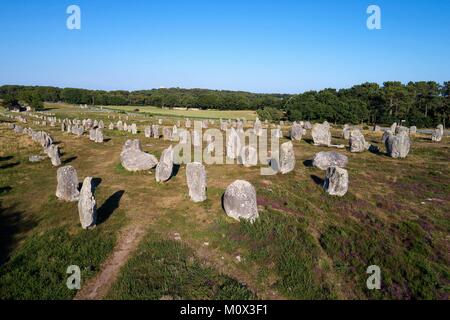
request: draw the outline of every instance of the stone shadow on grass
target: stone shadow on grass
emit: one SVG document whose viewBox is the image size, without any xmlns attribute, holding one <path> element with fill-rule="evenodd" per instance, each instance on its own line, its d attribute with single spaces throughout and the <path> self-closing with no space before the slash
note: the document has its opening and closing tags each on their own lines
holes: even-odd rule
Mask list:
<svg viewBox="0 0 450 320">
<path fill-rule="evenodd" d="M 111 195 L 102 205 L 102 206 L 97 209 L 97 223 L 98 225 L 106 221 L 113 213 L 119 206 L 121 198 L 125 192 L 124 190 L 120 190 Z"/>
<path fill-rule="evenodd" d="M 318 185 L 322 186 L 324 182 L 325 181 L 321 178 L 315 175 L 312 175 L 310 176 L 313 181 Z"/>
<path fill-rule="evenodd" d="M 15 246 L 23 239 L 23 235 L 37 225 L 36 221 L 26 217 L 25 218 L 23 213 L 19 211 L 16 211 L 14 207 L 5 208 L 0 204 L 0 266 L 8 261 Z"/>
<path fill-rule="evenodd" d="M 313 167 L 313 160 L 307 160 L 303 161 L 304 166 L 307 167 Z"/>
<path fill-rule="evenodd" d="M 0 169 L 6 169 L 14 167 L 20 164 L 20 162 L 16 162 L 12 163 L 8 163 L 0 166 Z"/>
<path fill-rule="evenodd" d="M 62 161 L 63 164 L 67 164 L 77 159 L 77 156 L 73 156 L 71 157 L 70 157 Z"/>
<path fill-rule="evenodd" d="M 12 159 L 14 157 L 12 156 L 6 156 L 4 157 L 0 157 L 0 161 L 7 161 Z"/>
</svg>

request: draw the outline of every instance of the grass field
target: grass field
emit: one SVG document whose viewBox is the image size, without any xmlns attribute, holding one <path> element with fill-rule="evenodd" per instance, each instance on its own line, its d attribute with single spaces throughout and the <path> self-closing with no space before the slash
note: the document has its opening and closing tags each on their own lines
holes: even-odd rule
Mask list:
<svg viewBox="0 0 450 320">
<path fill-rule="evenodd" d="M 241 119 L 254 120 L 257 115 L 255 111 L 249 110 L 187 110 L 165 109 L 157 107 L 147 106 L 104 106 L 103 110 L 111 110 L 119 112 L 139 113 L 148 116 L 177 118 L 208 119 Z M 91 113 L 88 109 L 80 109 L 78 106 L 60 103 L 46 103 L 46 107 L 51 110 L 59 110 L 59 112 L 64 112 L 68 114 L 86 114 Z M 140 111 L 135 111 L 137 109 Z"/>
<path fill-rule="evenodd" d="M 342 198 L 331 197 L 324 193 L 320 184 L 325 172 L 308 165 L 314 154 L 329 149 L 311 145 L 310 134 L 295 144 L 296 166 L 294 171 L 286 175 L 259 176 L 259 167 L 246 168 L 238 165 L 206 165 L 208 178 L 207 201 L 195 204 L 188 199 L 184 165 L 165 185 L 156 183 L 153 170 L 149 172 L 131 173 L 121 168 L 119 153 L 129 133 L 105 130 L 107 142 L 97 145 L 86 137 L 78 138 L 51 127 L 44 128 L 58 143 L 63 152 L 62 161 L 77 168 L 79 180 L 88 175 L 102 179 L 95 193 L 102 222 L 93 230 L 85 231 L 80 228 L 76 205 L 59 202 L 54 195 L 56 184 L 56 170 L 48 160 L 35 164 L 27 162 L 28 155 L 40 153 L 40 148 L 27 137 L 0 126 L 0 230 L 1 237 L 0 298 L 71 299 L 77 293 L 65 287 L 67 265 L 78 264 L 82 269 L 82 285 L 95 277 L 128 230 L 142 229 L 144 234 L 112 285 L 103 298 L 124 299 L 246 299 L 250 298 L 289 299 L 448 299 L 450 271 L 450 166 L 450 141 L 446 139 L 439 143 L 432 143 L 429 137 L 419 135 L 413 138 L 412 150 L 406 159 L 392 159 L 381 153 L 352 154 L 347 150 L 342 150 L 349 158 L 350 191 Z M 237 178 L 251 181 L 257 190 L 260 219 L 253 224 L 237 222 L 225 215 L 221 203 L 221 197 L 226 187 Z M 108 114 L 59 106 L 49 106 L 59 116 L 87 117 L 107 120 Z M 380 266 L 382 274 L 382 289 L 373 291 L 366 288 L 367 267 L 373 264 Z M 142 130 L 139 135 L 144 150 L 159 156 L 171 143 L 160 139 L 145 139 Z M 381 134 L 366 131 L 365 138 L 385 151 L 380 142 Z M 333 131 L 333 142 L 345 144 L 338 129 Z M 140 126 L 152 120 L 140 115 L 132 119 Z"/>
</svg>

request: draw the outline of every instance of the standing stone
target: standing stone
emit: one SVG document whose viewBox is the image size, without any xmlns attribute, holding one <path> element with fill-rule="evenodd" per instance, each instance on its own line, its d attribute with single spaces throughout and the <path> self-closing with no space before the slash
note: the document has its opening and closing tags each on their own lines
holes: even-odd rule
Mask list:
<svg viewBox="0 0 450 320">
<path fill-rule="evenodd" d="M 291 172 L 295 167 L 295 157 L 293 145 L 291 141 L 282 144 L 280 150 L 279 169 L 282 174 L 285 174 Z"/>
<path fill-rule="evenodd" d="M 56 195 L 59 199 L 70 202 L 79 200 L 78 181 L 77 172 L 72 166 L 68 165 L 60 168 L 57 171 L 57 186 Z"/>
<path fill-rule="evenodd" d="M 257 149 L 252 146 L 248 145 L 249 146 L 245 146 L 241 149 L 239 161 L 241 163 L 246 167 L 256 166 L 258 160 Z"/>
<path fill-rule="evenodd" d="M 171 145 L 170 147 L 164 150 L 162 154 L 159 162 L 156 168 L 156 173 L 155 177 L 157 182 L 164 182 L 168 180 L 169 180 L 172 175 L 173 169 L 173 161 L 174 153 Z"/>
<path fill-rule="evenodd" d="M 366 142 L 363 135 L 359 129 L 355 128 L 353 129 L 349 129 L 349 143 L 350 151 L 353 153 L 360 152 L 364 152 L 366 149 Z"/>
<path fill-rule="evenodd" d="M 136 135 L 138 130 L 136 125 L 134 122 L 131 126 L 131 133 L 134 135 Z"/>
<path fill-rule="evenodd" d="M 178 134 L 179 136 L 179 143 L 182 144 L 188 144 L 189 142 L 189 131 L 182 129 L 180 129 Z"/>
<path fill-rule="evenodd" d="M 152 133 L 154 138 L 158 138 L 159 140 L 160 136 L 159 125 L 152 125 Z"/>
<path fill-rule="evenodd" d="M 257 136 L 261 136 L 262 134 L 262 125 L 260 120 L 258 119 L 260 118 L 256 118 L 254 125 L 254 131 Z"/>
<path fill-rule="evenodd" d="M 343 168 L 347 166 L 348 162 L 348 158 L 344 155 L 336 152 L 324 152 L 324 151 L 317 153 L 314 158 L 312 165 L 322 170 L 326 170 L 330 167 L 334 166 Z"/>
<path fill-rule="evenodd" d="M 104 123 L 103 120 L 100 120 L 98 123 L 98 128 L 103 129 L 104 129 L 105 125 L 104 127 Z"/>
<path fill-rule="evenodd" d="M 432 132 L 432 141 L 439 142 L 442 140 L 444 132 L 442 123 L 439 125 L 438 125 L 436 129 Z"/>
<path fill-rule="evenodd" d="M 161 125 L 163 124 L 163 119 L 158 119 L 158 124 Z"/>
<path fill-rule="evenodd" d="M 342 134 L 344 139 L 347 140 L 351 139 L 350 138 L 350 133 L 352 129 L 348 124 L 345 124 L 343 128 Z"/>
<path fill-rule="evenodd" d="M 248 182 L 244 180 L 236 180 L 231 184 L 227 187 L 223 197 L 223 204 L 226 214 L 231 217 L 239 221 L 241 219 L 247 220 L 252 223 L 259 217 L 257 205 L 257 201 L 255 188 Z"/>
<path fill-rule="evenodd" d="M 310 122 L 309 121 L 305 121 L 303 127 L 307 130 L 311 130 L 312 128 L 312 126 Z"/>
<path fill-rule="evenodd" d="M 333 166 L 327 169 L 323 187 L 328 194 L 333 195 L 340 196 L 344 196 L 347 192 L 349 183 L 348 174 L 347 170 L 342 168 Z"/>
<path fill-rule="evenodd" d="M 291 140 L 295 140 L 299 141 L 302 139 L 303 131 L 303 127 L 299 124 L 296 122 L 294 122 L 291 128 L 290 133 Z"/>
<path fill-rule="evenodd" d="M 60 156 L 59 151 L 59 147 L 56 145 L 53 144 L 47 148 L 46 151 L 46 152 L 50 159 L 53 166 L 60 166 L 61 164 Z"/>
<path fill-rule="evenodd" d="M 397 123 L 395 122 L 391 125 L 390 130 L 392 133 L 395 133 L 397 128 Z"/>
<path fill-rule="evenodd" d="M 411 135 L 415 135 L 417 132 L 417 127 L 415 126 L 411 126 L 409 129 L 409 131 Z"/>
<path fill-rule="evenodd" d="M 95 141 L 96 139 L 96 129 L 93 129 L 93 128 L 89 130 L 89 138 L 91 141 Z"/>
<path fill-rule="evenodd" d="M 373 130 L 373 132 L 380 132 L 381 131 L 381 127 L 378 125 L 374 125 Z"/>
<path fill-rule="evenodd" d="M 102 143 L 104 142 L 104 138 L 102 129 L 99 126 L 96 130 L 95 128 L 95 142 L 98 143 Z"/>
<path fill-rule="evenodd" d="M 78 202 L 78 209 L 80 221 L 82 228 L 85 229 L 93 228 L 96 224 L 97 217 L 96 206 L 96 202 L 95 198 L 93 194 L 94 192 L 93 188 L 92 177 L 85 177 L 81 190 Z"/>
<path fill-rule="evenodd" d="M 171 128 L 165 127 L 163 129 L 163 136 L 164 140 L 172 140 L 172 132 Z"/>
<path fill-rule="evenodd" d="M 152 131 L 151 126 L 145 126 L 144 130 L 144 134 L 146 138 L 150 138 L 152 135 Z"/>
<path fill-rule="evenodd" d="M 114 128 L 115 128 L 113 123 L 111 122 L 109 125 L 108 129 L 110 130 L 114 130 Z"/>
<path fill-rule="evenodd" d="M 116 125 L 117 129 L 117 130 L 122 131 L 123 131 L 123 122 L 120 120 L 119 120 Z"/>
<path fill-rule="evenodd" d="M 207 147 L 207 153 L 210 154 L 214 151 L 215 147 L 215 136 L 208 134 L 206 135 Z"/>
<path fill-rule="evenodd" d="M 187 163 L 186 169 L 186 173 L 187 183 L 189 191 L 189 196 L 193 202 L 201 202 L 206 200 L 206 185 L 207 181 L 206 172 L 204 165 L 197 162 Z"/>
<path fill-rule="evenodd" d="M 185 128 L 191 128 L 191 120 L 187 119 L 185 121 Z"/>
<path fill-rule="evenodd" d="M 387 155 L 393 158 L 406 158 L 410 150 L 411 145 L 409 136 L 406 131 L 401 131 L 396 135 L 389 133 L 385 141 L 385 144 Z"/>
<path fill-rule="evenodd" d="M 142 151 L 139 139 L 134 140 L 127 140 L 124 145 L 121 152 L 120 156 L 122 165 L 126 170 L 134 172 L 136 171 L 149 170 L 153 168 L 157 165 L 158 161 L 156 157 L 151 154 L 146 153 Z"/>
<path fill-rule="evenodd" d="M 176 125 L 174 125 L 172 129 L 172 141 L 176 140 L 178 137 L 178 129 Z"/>
<path fill-rule="evenodd" d="M 311 134 L 314 141 L 314 145 L 321 146 L 330 146 L 331 144 L 331 135 L 329 123 L 325 122 L 323 124 L 319 124 L 317 123 L 313 125 Z"/>
</svg>

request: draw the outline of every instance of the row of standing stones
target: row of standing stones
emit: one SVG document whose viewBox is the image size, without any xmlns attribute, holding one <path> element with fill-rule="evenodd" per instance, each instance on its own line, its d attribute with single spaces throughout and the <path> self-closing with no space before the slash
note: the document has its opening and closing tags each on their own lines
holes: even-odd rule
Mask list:
<svg viewBox="0 0 450 320">
<path fill-rule="evenodd" d="M 96 225 L 96 207 L 92 177 L 86 177 L 80 192 L 78 189 L 78 180 L 75 169 L 71 165 L 58 169 L 57 177 L 58 183 L 56 197 L 66 201 L 77 201 L 82 228 L 90 228 Z M 174 166 L 174 151 L 172 146 L 164 150 L 159 161 L 156 157 L 143 151 L 139 140 L 126 140 L 120 156 L 122 165 L 126 170 L 133 171 L 149 170 L 156 167 L 156 182 L 166 182 L 171 178 Z M 243 219 L 253 222 L 258 216 L 258 212 L 255 189 L 248 181 L 237 180 L 228 186 L 224 193 L 223 206 L 228 216 L 238 220 Z M 333 151 L 317 153 L 313 160 L 313 166 L 326 171 L 323 187 L 329 195 L 343 196 L 347 193 L 349 181 L 347 169 L 348 159 L 345 155 Z M 238 150 L 240 134 L 243 130 L 243 122 L 239 120 L 233 123 L 220 120 L 220 129 L 227 132 L 227 156 L 232 159 L 237 159 L 240 164 L 249 167 L 257 164 L 257 149 L 253 146 L 245 146 Z M 382 139 L 387 155 L 394 158 L 405 158 L 409 152 L 411 144 L 409 135 L 417 133 L 415 127 L 405 128 L 394 123 L 389 129 L 385 130 Z M 331 143 L 331 125 L 327 122 L 313 124 L 301 121 L 292 125 L 289 134 L 292 141 L 300 141 L 307 130 L 311 130 L 311 135 L 316 146 L 324 146 L 342 149 L 345 145 L 335 145 Z M 186 170 L 187 183 L 191 200 L 197 202 L 206 201 L 206 170 L 203 164 L 197 162 L 187 163 Z M 62 130 L 80 135 L 89 130 L 90 141 L 103 142 L 103 122 L 89 119 L 81 120 L 60 120 Z M 295 168 L 295 158 L 293 144 L 289 141 L 281 145 L 279 154 L 273 154 L 269 162 L 272 169 L 283 174 L 290 172 Z M 42 131 L 35 132 L 30 128 L 22 128 L 16 125 L 11 125 L 15 132 L 28 134 L 43 146 L 45 152 L 51 159 L 54 166 L 60 166 L 58 147 L 54 145 L 50 136 Z M 342 132 L 343 138 L 348 140 L 350 152 L 380 151 L 366 141 L 360 128 L 345 125 Z M 163 136 L 167 140 L 179 139 L 180 143 L 190 143 L 191 134 L 175 125 L 171 128 L 163 127 Z M 137 134 L 138 130 L 135 124 L 128 125 L 119 120 L 117 125 L 109 124 L 109 130 L 119 129 Z M 159 125 L 145 126 L 144 136 L 159 138 Z M 432 133 L 432 141 L 441 141 L 444 133 L 440 124 Z M 262 123 L 256 118 L 252 134 L 261 135 Z M 197 136 L 195 130 L 192 134 L 192 144 L 199 147 L 201 137 Z M 214 151 L 214 137 L 207 137 L 209 154 Z M 274 137 L 282 137 L 281 126 L 277 126 Z M 187 129 L 191 127 L 191 121 L 187 118 L 184 125 Z M 208 128 L 208 121 L 202 121 L 201 128 Z M 373 131 L 382 131 L 376 125 Z M 55 117 L 51 122 L 57 122 Z M 159 124 L 163 124 L 160 118 Z"/>
</svg>

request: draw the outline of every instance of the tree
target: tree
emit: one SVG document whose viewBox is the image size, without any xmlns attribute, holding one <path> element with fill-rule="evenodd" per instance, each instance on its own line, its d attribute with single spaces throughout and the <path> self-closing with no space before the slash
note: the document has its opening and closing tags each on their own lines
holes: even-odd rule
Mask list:
<svg viewBox="0 0 450 320">
<path fill-rule="evenodd" d="M 8 94 L 3 97 L 3 101 L 2 102 L 3 106 L 9 110 L 11 110 L 20 108 L 20 105 L 18 100 L 15 96 Z"/>
</svg>

